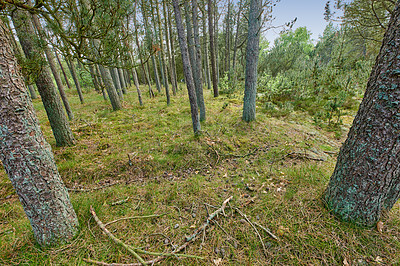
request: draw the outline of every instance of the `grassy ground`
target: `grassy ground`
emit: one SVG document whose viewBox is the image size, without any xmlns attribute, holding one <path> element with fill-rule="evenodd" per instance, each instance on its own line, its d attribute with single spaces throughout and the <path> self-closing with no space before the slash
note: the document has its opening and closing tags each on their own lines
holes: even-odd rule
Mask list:
<svg viewBox="0 0 400 266">
<path fill-rule="evenodd" d="M 384 220 L 383 230 L 359 228 L 337 221 L 323 206 L 320 196 L 326 186 L 335 164 L 335 157 L 343 140 L 334 138 L 335 134 L 318 129 L 305 114 L 296 113 L 278 119 L 270 117 L 258 109 L 256 122 L 248 124 L 241 121 L 241 95 L 222 96 L 214 100 L 209 91 L 205 92 L 207 107 L 207 121 L 202 124 L 203 134 L 197 138 L 193 137 L 188 100 L 185 91 L 179 91 L 177 97 L 173 97 L 170 106 L 166 106 L 164 97 L 160 95 L 154 99 L 145 98 L 145 107 L 138 107 L 136 94 L 132 92 L 125 96 L 124 111 L 110 112 L 110 105 L 94 92 L 85 93 L 86 105 L 79 104 L 76 95 L 69 94 L 76 119 L 70 123 L 78 143 L 75 147 L 56 148 L 40 99 L 34 102 L 45 135 L 52 146 L 60 173 L 67 187 L 73 189 L 70 194 L 80 222 L 80 233 L 72 243 L 56 248 L 42 248 L 35 244 L 29 223 L 4 171 L 0 171 L 0 264 L 59 265 L 85 265 L 84 257 L 107 262 L 128 263 L 137 262 L 128 252 L 114 244 L 103 234 L 89 213 L 89 206 L 93 206 L 102 222 L 107 222 L 124 217 L 160 214 L 164 216 L 126 220 L 109 225 L 108 229 L 127 244 L 156 252 L 171 251 L 204 222 L 208 212 L 213 212 L 227 197 L 234 196 L 225 212 L 226 216 L 220 215 L 210 225 L 206 233 L 188 247 L 184 253 L 203 257 L 203 259 L 170 257 L 161 263 L 167 265 L 260 265 L 271 264 L 294 265 L 359 265 L 400 264 L 400 229 L 399 204 Z M 239 208 L 252 221 L 269 228 L 280 239 L 274 240 L 259 228 L 260 236 L 266 248 L 265 257 L 261 242 L 250 225 L 233 207 Z M 125 203 L 113 206 L 113 203 L 126 199 Z M 155 256 L 142 255 L 145 260 Z M 347 127 L 352 117 L 347 117 Z M 98 189 L 87 192 L 81 190 Z"/>
</svg>

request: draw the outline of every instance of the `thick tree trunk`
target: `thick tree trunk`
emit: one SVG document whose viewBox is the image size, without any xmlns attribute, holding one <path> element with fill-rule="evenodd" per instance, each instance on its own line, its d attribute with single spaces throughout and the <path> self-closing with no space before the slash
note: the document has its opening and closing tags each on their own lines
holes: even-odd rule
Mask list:
<svg viewBox="0 0 400 266">
<path fill-rule="evenodd" d="M 10 34 L 6 29 L 1 19 L 0 21 L 0 142 L 0 157 L 4 167 L 19 197 L 25 212 L 31 224 L 35 237 L 39 244 L 45 246 L 64 243 L 72 239 L 78 231 L 78 220 L 70 201 L 67 190 L 61 179 L 54 161 L 50 146 L 46 141 L 40 129 L 36 115 L 25 88 L 23 79 L 15 56 L 12 52 Z"/>
<path fill-rule="evenodd" d="M 36 78 L 36 84 L 48 117 L 52 130 L 55 137 L 57 146 L 68 146 L 73 145 L 75 141 L 66 116 L 61 105 L 60 99 L 52 80 L 50 71 L 48 67 L 45 65 Z M 14 10 L 12 17 L 18 37 L 20 41 L 26 57 L 29 59 L 37 58 L 43 56 L 34 45 L 34 28 L 29 13 L 21 10 Z"/>
<path fill-rule="evenodd" d="M 213 10 L 213 2 L 210 0 L 208 0 L 208 15 L 209 25 L 210 45 L 210 54 L 211 68 L 211 72 L 213 87 L 214 97 L 218 97 L 219 93 L 218 88 L 218 76 L 216 64 L 216 50 L 215 45 L 214 26 L 213 19 L 214 15 Z"/>
<path fill-rule="evenodd" d="M 172 0 L 173 5 L 174 9 L 176 24 L 177 25 L 178 37 L 180 45 L 183 64 L 185 78 L 188 92 L 192 118 L 192 123 L 195 136 L 200 133 L 201 128 L 200 124 L 197 104 L 196 99 L 196 95 L 192 73 L 188 52 L 188 49 L 186 41 L 185 34 L 182 21 L 181 13 L 179 5 L 178 0 Z"/>
<path fill-rule="evenodd" d="M 256 105 L 257 83 L 257 70 L 259 54 L 259 45 L 260 35 L 261 17 L 262 5 L 261 0 L 251 0 L 250 5 L 248 28 L 248 38 L 246 54 L 246 66 L 245 89 L 244 96 L 243 115 L 242 119 L 247 122 L 255 120 Z"/>
<path fill-rule="evenodd" d="M 114 111 L 116 111 L 122 109 L 122 105 L 120 101 L 120 99 L 116 90 L 113 83 L 111 75 L 110 70 L 102 65 L 99 65 L 100 69 L 101 75 L 109 97 L 113 110 Z"/>
<path fill-rule="evenodd" d="M 45 44 L 44 47 L 44 51 L 51 70 L 56 83 L 68 117 L 71 121 L 74 117 L 69 102 L 62 83 L 61 78 L 57 70 L 54 57 L 47 44 Z M 46 37 L 44 31 L 36 14 L 32 14 L 32 20 L 35 27 L 41 39 L 46 42 Z M 29 0 L 28 3 L 30 3 L 31 4 Z"/>
<path fill-rule="evenodd" d="M 400 106 L 400 7 L 400 1 L 397 1 L 391 20 L 384 38 L 382 46 L 371 74 L 363 100 L 349 133 L 348 137 L 340 151 L 335 169 L 323 197 L 328 208 L 341 219 L 365 226 L 371 226 L 378 222 L 384 210 L 390 210 L 398 199 L 400 192 L 400 146 L 399 138 L 400 122 L 399 110 Z"/>
<path fill-rule="evenodd" d="M 110 71 L 114 86 L 121 101 L 122 99 L 123 101 L 123 95 L 119 79 L 118 71 L 117 69 L 113 67 L 109 67 L 109 71 Z"/>
</svg>

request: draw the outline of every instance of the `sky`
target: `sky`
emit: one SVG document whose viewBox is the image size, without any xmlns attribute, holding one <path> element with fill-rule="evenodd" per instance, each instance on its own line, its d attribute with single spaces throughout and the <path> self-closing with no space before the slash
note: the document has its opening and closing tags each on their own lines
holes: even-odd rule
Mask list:
<svg viewBox="0 0 400 266">
<path fill-rule="evenodd" d="M 277 26 L 291 21 L 297 17 L 297 21 L 292 29 L 305 26 L 312 33 L 311 38 L 317 41 L 320 34 L 321 36 L 327 24 L 327 23 L 324 19 L 324 8 L 326 4 L 326 0 L 281 0 L 276 6 L 273 10 L 273 15 L 275 19 L 272 25 Z M 272 47 L 274 39 L 278 37 L 280 30 L 278 29 L 271 29 L 264 34 L 269 41 Z"/>
</svg>

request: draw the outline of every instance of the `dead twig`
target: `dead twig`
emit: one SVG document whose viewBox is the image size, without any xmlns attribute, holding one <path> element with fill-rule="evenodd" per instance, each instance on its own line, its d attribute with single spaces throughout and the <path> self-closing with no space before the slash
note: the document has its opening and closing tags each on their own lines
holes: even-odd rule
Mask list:
<svg viewBox="0 0 400 266">
<path fill-rule="evenodd" d="M 255 222 L 253 223 L 258 226 L 262 229 L 269 235 L 276 240 L 279 240 L 277 236 L 276 236 L 267 228 Z"/>
<path fill-rule="evenodd" d="M 127 202 L 129 202 L 127 201 L 131 198 L 129 196 L 125 199 L 124 199 L 111 203 L 111 206 L 121 205 Z"/>
<path fill-rule="evenodd" d="M 201 232 L 205 231 L 206 228 L 209 224 L 212 219 L 213 219 L 224 210 L 229 201 L 234 197 L 232 196 L 231 196 L 222 203 L 221 207 L 210 215 L 208 217 L 205 223 L 197 229 L 196 230 L 191 236 L 186 238 L 186 242 L 180 246 L 178 247 L 172 252 L 168 254 L 164 254 L 152 260 L 146 261 L 143 263 L 139 263 L 123 264 L 115 263 L 109 264 L 104 262 L 92 260 L 90 259 L 83 259 L 84 261 L 95 264 L 99 265 L 110 266 L 133 266 L 148 265 L 152 265 L 159 262 L 164 259 L 168 256 L 177 256 L 180 254 L 176 254 L 187 247 L 190 243 L 195 241 L 198 237 Z M 201 257 L 191 256 L 194 257 L 199 258 Z M 104 228 L 104 229 L 108 231 L 108 230 Z M 91 209 L 92 211 L 92 206 Z"/>
<path fill-rule="evenodd" d="M 131 254 L 137 259 L 138 259 L 141 264 L 142 265 L 146 265 L 146 263 L 143 258 L 142 258 L 130 247 L 117 238 L 109 231 L 105 228 L 105 226 L 100 220 L 97 216 L 92 206 L 90 206 L 90 211 L 93 217 L 98 225 L 106 235 L 110 238 L 117 244 L 123 247 Z"/>
<path fill-rule="evenodd" d="M 240 211 L 239 209 L 235 207 L 234 209 L 243 217 L 245 218 L 245 219 L 251 226 L 254 230 L 260 241 L 262 245 L 265 257 L 268 258 L 267 253 L 267 251 L 264 243 L 262 238 L 257 229 L 247 216 L 247 215 Z"/>
<path fill-rule="evenodd" d="M 106 226 L 107 226 L 114 223 L 125 220 L 136 219 L 143 219 L 148 218 L 161 217 L 167 214 L 165 213 L 163 214 L 157 214 L 144 216 L 140 216 L 126 217 L 117 219 L 113 221 L 109 222 L 103 225 Z"/>
</svg>

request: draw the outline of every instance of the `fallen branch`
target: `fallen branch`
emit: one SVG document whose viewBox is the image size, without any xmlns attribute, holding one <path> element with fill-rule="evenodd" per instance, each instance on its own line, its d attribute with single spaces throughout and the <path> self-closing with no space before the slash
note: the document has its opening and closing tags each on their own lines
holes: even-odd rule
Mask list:
<svg viewBox="0 0 400 266">
<path fill-rule="evenodd" d="M 136 219 L 152 218 L 157 217 L 161 217 L 165 215 L 166 215 L 166 213 L 164 214 L 158 214 L 143 216 L 124 217 L 124 218 L 117 219 L 113 221 L 109 222 L 103 225 L 105 226 L 105 227 L 109 225 L 123 220 Z"/>
<path fill-rule="evenodd" d="M 195 241 L 198 237 L 201 232 L 204 231 L 204 233 L 207 226 L 208 226 L 211 220 L 215 218 L 218 214 L 223 213 L 225 208 L 228 203 L 233 197 L 234 196 L 231 196 L 222 203 L 221 207 L 210 215 L 208 217 L 205 223 L 196 230 L 191 236 L 186 238 L 186 242 L 177 248 L 172 252 L 167 254 L 164 254 L 152 260 L 146 261 L 143 263 L 119 264 L 121 263 L 111 263 L 111 264 L 103 262 L 84 258 L 83 260 L 87 262 L 99 265 L 108 266 L 133 266 L 148 265 L 152 265 L 159 262 L 164 259 L 168 256 L 178 256 L 181 254 L 176 254 L 187 247 L 190 243 Z M 93 210 L 92 206 L 91 208 L 91 212 Z M 108 230 L 104 228 L 104 225 L 103 228 L 108 231 Z M 97 216 L 96 215 L 97 220 L 96 221 L 98 220 Z M 93 212 L 94 214 L 95 216 L 94 210 Z M 197 257 L 195 258 L 199 258 L 201 257 Z M 123 244 L 126 246 L 128 245 Z"/>
<path fill-rule="evenodd" d="M 116 238 L 113 234 L 106 229 L 104 225 L 97 216 L 92 206 L 90 206 L 90 211 L 93 217 L 98 225 L 106 235 L 112 239 L 115 243 L 123 247 L 131 254 L 140 261 L 141 265 L 146 265 L 145 261 L 131 248 L 120 240 Z"/>
<path fill-rule="evenodd" d="M 268 258 L 267 253 L 267 251 L 264 243 L 262 238 L 257 229 L 254 225 L 249 219 L 246 214 L 245 214 L 238 209 L 239 208 L 234 208 L 241 216 L 245 218 L 245 219 L 251 226 L 254 230 L 260 241 L 262 245 L 265 257 Z"/>
</svg>

